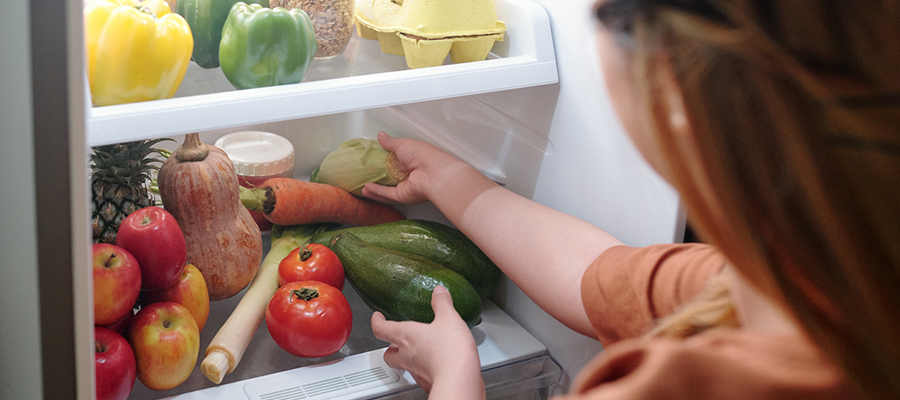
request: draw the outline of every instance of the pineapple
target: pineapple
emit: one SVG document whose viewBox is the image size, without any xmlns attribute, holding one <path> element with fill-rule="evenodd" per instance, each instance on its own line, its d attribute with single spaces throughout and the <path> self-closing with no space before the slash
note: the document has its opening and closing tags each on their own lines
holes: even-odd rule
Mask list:
<svg viewBox="0 0 900 400">
<path fill-rule="evenodd" d="M 95 243 L 99 242 L 114 244 L 119 226 L 128 215 L 138 209 L 156 204 L 149 189 L 150 182 L 164 160 L 170 153 L 166 150 L 152 147 L 163 140 L 175 140 L 166 138 L 92 147 L 91 159 L 91 176 L 92 198 L 91 204 L 93 239 Z M 160 155 L 164 158 L 151 157 L 151 155 Z"/>
</svg>

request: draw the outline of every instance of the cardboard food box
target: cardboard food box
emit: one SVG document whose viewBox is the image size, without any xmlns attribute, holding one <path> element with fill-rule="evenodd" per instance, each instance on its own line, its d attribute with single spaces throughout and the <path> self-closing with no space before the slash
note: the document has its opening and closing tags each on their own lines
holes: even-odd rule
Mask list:
<svg viewBox="0 0 900 400">
<path fill-rule="evenodd" d="M 452 63 L 458 63 L 485 60 L 495 41 L 502 41 L 506 28 L 505 23 L 497 20 L 496 10 L 493 0 L 359 0 L 356 4 L 355 16 L 358 36 L 367 39 L 378 40 L 382 51 L 386 53 L 405 56 L 408 68 L 419 68 L 441 65 L 449 52 Z"/>
</svg>

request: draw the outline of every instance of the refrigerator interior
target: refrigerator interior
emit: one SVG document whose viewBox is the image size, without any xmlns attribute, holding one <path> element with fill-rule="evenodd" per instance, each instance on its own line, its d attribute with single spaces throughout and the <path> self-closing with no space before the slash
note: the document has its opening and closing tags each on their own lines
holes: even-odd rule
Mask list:
<svg viewBox="0 0 900 400">
<path fill-rule="evenodd" d="M 446 63 L 438 68 L 408 69 L 403 58 L 382 53 L 377 42 L 353 37 L 345 54 L 330 60 L 314 61 L 302 84 L 235 91 L 219 69 L 203 70 L 192 63 L 174 99 L 94 108 L 88 112 L 87 141 L 90 146 L 145 138 L 172 137 L 182 143 L 183 133 L 200 132 L 202 141 L 210 144 L 226 133 L 245 130 L 273 132 L 287 138 L 295 148 L 294 178 L 308 179 L 310 171 L 343 141 L 358 137 L 374 138 L 381 129 L 393 135 L 426 140 L 474 166 L 495 181 L 527 197 L 533 193 L 555 107 L 558 80 L 547 15 L 539 5 L 526 1 L 497 1 L 498 16 L 508 27 L 506 40 L 497 43 L 486 61 L 461 64 Z M 381 356 L 387 344 L 373 338 L 369 324 L 371 313 L 349 284 L 343 289 L 354 311 L 354 324 L 350 340 L 338 353 L 318 360 L 292 357 L 274 344 L 262 323 L 239 365 L 217 386 L 200 374 L 199 361 L 188 380 L 174 389 L 156 392 L 137 382 L 130 399 L 180 398 L 185 399 L 218 397 L 259 399 L 342 398 L 424 398 L 409 374 L 386 367 Z M 489 300 L 484 305 L 481 324 L 472 329 L 477 340 L 488 392 L 492 398 L 543 398 L 563 374 L 544 346 Z M 212 303 L 209 322 L 201 334 L 201 350 L 205 348 L 240 299 L 240 294 L 230 299 Z M 449 223 L 432 205 L 400 207 L 408 218 L 423 218 Z"/>
<path fill-rule="evenodd" d="M 68 57 L 69 90 L 80 91 L 86 111 L 71 116 L 69 138 L 71 182 L 73 248 L 68 256 L 72 261 L 74 332 L 47 332 L 45 323 L 24 318 L 26 335 L 4 329 L 1 334 L 24 347 L 4 346 L 2 354 L 36 354 L 54 338 L 77 343 L 72 373 L 80 399 L 91 391 L 90 308 L 89 241 L 86 180 L 87 147 L 162 136 L 180 139 L 184 133 L 199 132 L 206 144 L 227 133 L 242 130 L 261 130 L 277 133 L 291 140 L 296 152 L 295 177 L 303 180 L 324 156 L 346 138 L 373 137 L 379 131 L 428 141 L 480 169 L 485 175 L 517 193 L 592 222 L 633 245 L 678 241 L 683 224 L 675 194 L 640 158 L 617 123 L 606 98 L 592 39 L 594 27 L 589 15 L 591 1 L 496 0 L 498 16 L 509 27 L 503 42 L 497 42 L 486 61 L 409 70 L 401 57 L 381 53 L 376 42 L 354 37 L 345 55 L 328 61 L 315 61 L 302 84 L 235 91 L 218 70 L 203 70 L 192 64 L 176 98 L 151 102 L 91 108 L 86 82 L 72 84 L 73 77 L 83 76 L 80 58 Z M 495 398 L 541 396 L 559 379 L 563 390 L 570 379 L 592 356 L 602 350 L 599 343 L 570 331 L 543 312 L 509 281 L 505 281 L 485 306 L 486 323 L 472 331 L 479 340 L 489 391 Z M 276 389 L 278 380 L 303 381 L 293 371 L 322 379 L 302 382 L 316 384 L 360 371 L 365 385 L 342 392 L 320 393 L 320 398 L 418 398 L 409 375 L 387 368 L 376 374 L 384 344 L 370 338 L 369 310 L 355 306 L 353 347 L 328 359 L 301 361 L 287 357 L 267 338 L 263 323 L 246 358 L 221 386 L 215 387 L 195 371 L 189 382 L 169 393 L 142 391 L 138 382 L 131 398 L 215 398 L 229 391 L 268 399 L 252 388 L 263 386 Z M 68 34 L 65 47 L 79 47 L 80 0 L 66 0 Z M 45 267 L 1 273 L 0 287 L 15 294 L 14 282 L 34 282 Z M 217 327 L 214 318 L 225 319 L 238 298 L 218 304 L 216 317 L 211 314 L 201 352 Z M 446 221 L 432 206 L 401 207 L 408 217 Z M 19 376 L 40 382 L 41 364 L 27 364 Z M 18 293 L 8 299 L 27 310 L 35 308 L 36 299 Z M 14 2 L 11 15 L 27 20 L 27 1 Z M 29 163 L 28 152 L 4 151 L 5 164 L 11 154 Z M 2 119 L 4 131 L 28 119 Z M 27 27 L 6 24 L 3 31 L 27 32 Z M 22 181 L 34 187 L 35 175 L 24 174 Z M 5 371 L 12 370 L 10 361 L 0 361 Z M 9 393 L 29 392 L 13 385 Z M 280 392 L 284 398 L 302 398 L 288 392 Z M 38 264 L 27 257 L 22 261 L 29 266 Z M 4 89 L 15 86 L 11 80 L 5 80 Z M 356 294 L 345 288 L 350 299 Z"/>
<path fill-rule="evenodd" d="M 410 137 L 428 141 L 474 166 L 499 183 L 523 195 L 533 193 L 536 176 L 548 143 L 546 136 L 552 118 L 555 89 L 553 85 L 518 89 L 312 117 L 200 132 L 202 142 L 211 144 L 225 134 L 238 131 L 263 131 L 275 133 L 289 140 L 295 151 L 294 178 L 308 180 L 311 171 L 344 140 L 360 137 L 374 139 L 378 131 L 385 131 L 394 136 Z M 354 312 L 354 324 L 349 341 L 337 354 L 319 359 L 305 359 L 292 356 L 279 348 L 269 336 L 264 322 L 259 328 L 239 365 L 218 387 L 201 374 L 198 365 L 186 382 L 171 390 L 158 392 L 146 388 L 138 381 L 129 399 L 236 397 L 244 395 L 251 399 L 350 398 L 419 398 L 425 396 L 409 374 L 388 368 L 380 358 L 387 344 L 373 338 L 369 321 L 371 312 L 348 283 L 343 290 Z M 548 353 L 546 347 L 490 301 L 486 300 L 482 314 L 483 322 L 474 328 L 490 398 L 541 398 L 562 376 L 562 370 Z M 201 333 L 200 347 L 204 350 L 240 299 L 243 292 L 227 300 L 212 302 L 207 326 Z M 398 206 L 408 218 L 422 218 L 450 224 L 431 203 L 412 206 Z M 171 150 L 183 141 L 183 135 L 169 135 L 177 142 L 165 142 L 160 145 Z M 264 234 L 264 243 L 269 244 L 269 234 Z"/>
</svg>

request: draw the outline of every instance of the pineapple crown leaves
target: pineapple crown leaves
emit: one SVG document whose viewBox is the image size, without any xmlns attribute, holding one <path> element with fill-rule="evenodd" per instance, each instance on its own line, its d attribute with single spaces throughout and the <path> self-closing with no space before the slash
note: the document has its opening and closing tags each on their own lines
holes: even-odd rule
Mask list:
<svg viewBox="0 0 900 400">
<path fill-rule="evenodd" d="M 164 141 L 174 141 L 174 139 L 166 138 L 92 147 L 90 159 L 92 166 L 92 182 L 99 181 L 128 185 L 139 184 L 151 178 L 151 171 L 158 171 L 159 167 L 169 156 L 171 152 L 167 150 L 153 147 L 157 143 Z M 151 154 L 157 154 L 161 157 L 150 157 Z"/>
</svg>

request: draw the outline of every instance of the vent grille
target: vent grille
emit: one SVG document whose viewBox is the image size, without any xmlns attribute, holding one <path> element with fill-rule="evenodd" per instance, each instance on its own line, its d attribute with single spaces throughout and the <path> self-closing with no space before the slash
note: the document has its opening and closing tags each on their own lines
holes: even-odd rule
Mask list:
<svg viewBox="0 0 900 400">
<path fill-rule="evenodd" d="M 378 381 L 391 378 L 390 376 L 382 367 L 378 367 L 368 370 L 354 373 L 344 376 L 350 386 L 357 386 L 376 381 Z"/>
<path fill-rule="evenodd" d="M 374 382 L 385 380 L 391 378 L 390 374 L 381 367 L 376 367 L 370 369 L 356 372 L 349 374 L 302 385 L 263 394 L 259 396 L 259 400 L 296 400 L 313 398 L 349 388 L 368 384 Z"/>
<path fill-rule="evenodd" d="M 346 382 L 343 377 L 338 377 L 301 386 L 310 398 L 323 394 L 329 393 L 348 388 L 349 386 Z"/>
<path fill-rule="evenodd" d="M 301 387 L 296 387 L 292 388 L 286 389 L 261 395 L 260 398 L 262 400 L 285 400 L 304 399 L 308 398 L 304 391 Z"/>
</svg>

